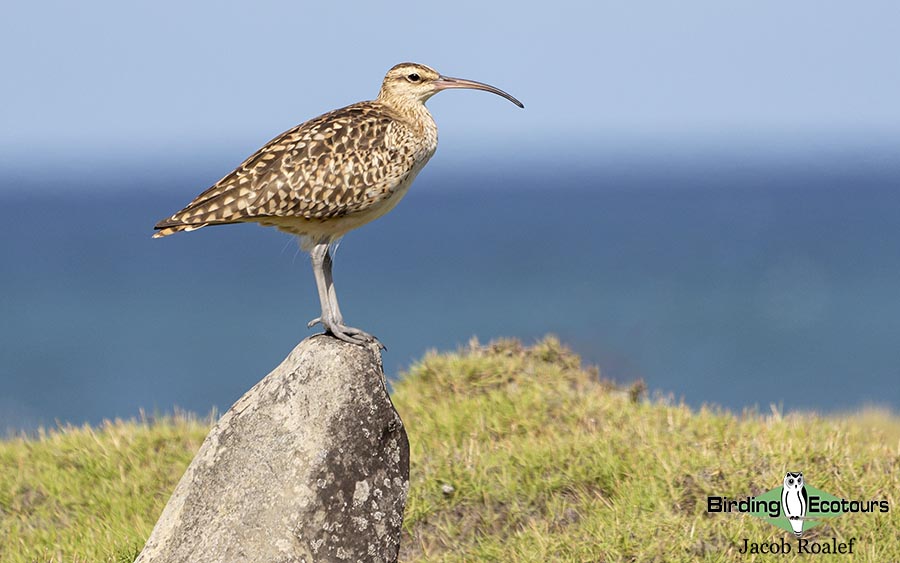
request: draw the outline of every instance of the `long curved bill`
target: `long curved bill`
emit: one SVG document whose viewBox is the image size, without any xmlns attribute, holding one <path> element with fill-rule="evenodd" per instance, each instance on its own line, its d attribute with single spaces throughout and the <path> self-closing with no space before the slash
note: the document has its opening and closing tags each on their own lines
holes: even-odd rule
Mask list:
<svg viewBox="0 0 900 563">
<path fill-rule="evenodd" d="M 473 89 L 482 90 L 496 94 L 505 98 L 524 110 L 524 105 L 518 100 L 509 94 L 497 88 L 487 84 L 475 81 L 445 76 L 441 75 L 437 80 L 433 82 L 436 91 L 455 88 L 466 89 Z"/>
</svg>

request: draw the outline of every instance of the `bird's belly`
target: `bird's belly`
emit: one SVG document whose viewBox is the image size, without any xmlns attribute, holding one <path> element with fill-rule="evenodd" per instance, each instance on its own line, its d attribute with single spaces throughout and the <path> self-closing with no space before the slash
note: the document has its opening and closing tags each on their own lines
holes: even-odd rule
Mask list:
<svg viewBox="0 0 900 563">
<path fill-rule="evenodd" d="M 787 508 L 788 512 L 792 515 L 799 515 L 802 511 L 803 506 L 798 494 L 790 494 L 787 499 Z"/>
<path fill-rule="evenodd" d="M 391 190 L 388 196 L 361 211 L 338 217 L 334 217 L 322 220 L 299 217 L 264 217 L 256 221 L 265 226 L 273 226 L 285 232 L 318 241 L 330 241 L 338 239 L 347 233 L 382 216 L 392 210 L 406 194 L 425 162 L 423 162 L 411 171 L 404 180 Z"/>
</svg>

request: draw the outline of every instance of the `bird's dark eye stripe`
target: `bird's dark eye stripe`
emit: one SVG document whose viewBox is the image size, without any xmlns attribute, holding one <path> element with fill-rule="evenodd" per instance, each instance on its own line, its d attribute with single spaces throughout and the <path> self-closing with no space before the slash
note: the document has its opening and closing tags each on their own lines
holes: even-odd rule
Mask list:
<svg viewBox="0 0 900 563">
<path fill-rule="evenodd" d="M 420 80 L 420 78 L 419 74 L 415 73 L 411 73 L 413 74 L 409 74 L 407 78 L 411 81 L 416 82 Z"/>
</svg>

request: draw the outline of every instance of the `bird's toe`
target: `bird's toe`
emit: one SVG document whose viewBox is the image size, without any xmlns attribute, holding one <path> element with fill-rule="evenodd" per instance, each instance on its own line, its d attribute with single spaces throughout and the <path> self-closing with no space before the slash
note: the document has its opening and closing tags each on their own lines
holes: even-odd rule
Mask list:
<svg viewBox="0 0 900 563">
<path fill-rule="evenodd" d="M 361 345 L 365 345 L 372 342 L 377 343 L 382 350 L 387 349 L 376 337 L 360 329 L 353 327 L 342 325 L 334 325 L 329 331 L 330 333 L 344 341 Z"/>
</svg>

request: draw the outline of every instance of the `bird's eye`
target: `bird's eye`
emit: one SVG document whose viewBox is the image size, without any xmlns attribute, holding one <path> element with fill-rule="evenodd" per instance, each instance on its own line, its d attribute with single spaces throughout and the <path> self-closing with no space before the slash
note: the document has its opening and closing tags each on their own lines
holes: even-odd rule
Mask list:
<svg viewBox="0 0 900 563">
<path fill-rule="evenodd" d="M 407 76 L 407 79 L 411 82 L 419 82 L 421 79 L 420 75 L 416 73 L 412 73 Z"/>
<path fill-rule="evenodd" d="M 793 485 L 794 481 L 793 479 L 789 479 L 788 482 L 791 485 Z"/>
</svg>

